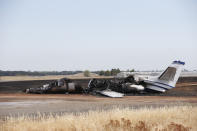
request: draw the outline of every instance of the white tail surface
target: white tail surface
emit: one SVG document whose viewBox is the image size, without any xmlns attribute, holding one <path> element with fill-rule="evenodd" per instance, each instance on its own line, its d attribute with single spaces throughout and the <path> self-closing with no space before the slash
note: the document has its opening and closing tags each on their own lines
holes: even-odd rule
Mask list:
<svg viewBox="0 0 197 131">
<path fill-rule="evenodd" d="M 176 83 L 177 83 L 178 79 L 179 78 L 184 65 L 185 65 L 185 62 L 177 61 L 173 61 L 173 62 L 160 76 L 153 79 L 151 79 L 145 80 L 146 85 L 147 84 L 146 88 L 157 91 L 161 92 L 165 92 L 165 91 L 170 89 L 174 87 L 175 87 Z"/>
<path fill-rule="evenodd" d="M 176 83 L 177 83 L 178 79 L 179 78 L 184 65 L 185 65 L 185 63 L 180 61 L 173 61 L 173 63 L 159 76 L 158 81 L 163 82 L 161 83 L 165 83 L 171 86 L 175 87 Z"/>
</svg>

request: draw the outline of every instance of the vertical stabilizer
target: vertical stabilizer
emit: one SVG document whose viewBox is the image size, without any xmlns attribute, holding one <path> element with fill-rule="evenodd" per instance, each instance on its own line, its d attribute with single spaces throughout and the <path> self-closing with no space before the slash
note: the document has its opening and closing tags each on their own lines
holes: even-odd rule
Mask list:
<svg viewBox="0 0 197 131">
<path fill-rule="evenodd" d="M 149 89 L 160 92 L 165 92 L 165 91 L 170 89 L 174 87 L 175 87 L 177 80 L 178 82 L 178 78 L 179 78 L 184 65 L 185 65 L 185 62 L 177 61 L 173 61 L 171 65 L 158 77 L 157 78 L 145 80 L 146 86 L 147 84 L 146 88 Z"/>
<path fill-rule="evenodd" d="M 173 61 L 173 63 L 159 76 L 158 81 L 160 81 L 169 85 L 175 87 L 177 80 L 178 82 L 178 78 L 179 78 L 184 65 L 185 65 L 185 62 L 177 61 Z"/>
</svg>

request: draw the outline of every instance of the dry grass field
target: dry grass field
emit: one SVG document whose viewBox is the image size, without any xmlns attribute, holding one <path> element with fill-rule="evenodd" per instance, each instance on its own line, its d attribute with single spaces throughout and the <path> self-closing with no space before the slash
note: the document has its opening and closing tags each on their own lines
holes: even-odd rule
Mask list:
<svg viewBox="0 0 197 131">
<path fill-rule="evenodd" d="M 65 77 L 64 75 L 51 75 L 49 76 L 0 76 L 0 81 L 20 81 L 35 80 L 48 80 L 59 79 Z"/>
<path fill-rule="evenodd" d="M 172 107 L 150 108 L 132 109 L 126 108 L 123 109 L 117 108 L 111 110 L 99 111 L 91 111 L 84 113 L 55 115 L 57 116 L 50 115 L 46 116 L 40 114 L 34 117 L 25 116 L 17 117 L 19 118 L 13 117 L 7 117 L 7 119 L 4 123 L 0 125 L 0 130 L 5 131 L 64 131 L 87 131 L 85 130 L 92 131 L 125 131 L 129 130 L 130 131 L 169 131 L 167 130 L 174 131 L 197 131 L 197 107 L 187 106 L 178 106 L 176 107 Z"/>
</svg>

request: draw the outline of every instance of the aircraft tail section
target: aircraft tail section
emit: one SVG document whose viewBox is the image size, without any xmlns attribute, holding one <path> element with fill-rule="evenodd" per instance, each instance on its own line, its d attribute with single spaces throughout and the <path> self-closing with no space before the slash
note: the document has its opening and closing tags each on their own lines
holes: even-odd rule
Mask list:
<svg viewBox="0 0 197 131">
<path fill-rule="evenodd" d="M 169 85 L 174 87 L 175 86 L 177 81 L 178 81 L 178 77 L 179 78 L 184 65 L 185 65 L 185 62 L 177 61 L 173 61 L 173 63 L 159 76 L 158 81 L 160 81 L 164 83 L 169 84 Z"/>
<path fill-rule="evenodd" d="M 165 92 L 165 91 L 175 87 L 177 80 L 178 82 L 178 78 L 179 78 L 184 65 L 185 65 L 185 62 L 177 61 L 173 61 L 171 65 L 158 77 L 153 79 L 149 79 L 144 81 L 146 84 L 146 88 L 152 90 L 160 92 Z"/>
</svg>

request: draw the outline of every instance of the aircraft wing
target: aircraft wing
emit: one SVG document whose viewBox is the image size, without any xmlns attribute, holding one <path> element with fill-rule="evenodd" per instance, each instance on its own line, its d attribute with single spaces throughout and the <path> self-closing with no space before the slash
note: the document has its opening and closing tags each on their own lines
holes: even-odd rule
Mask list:
<svg viewBox="0 0 197 131">
<path fill-rule="evenodd" d="M 117 92 L 109 90 L 104 90 L 97 92 L 102 95 L 114 98 L 120 98 L 124 96 L 124 94 Z"/>
</svg>

